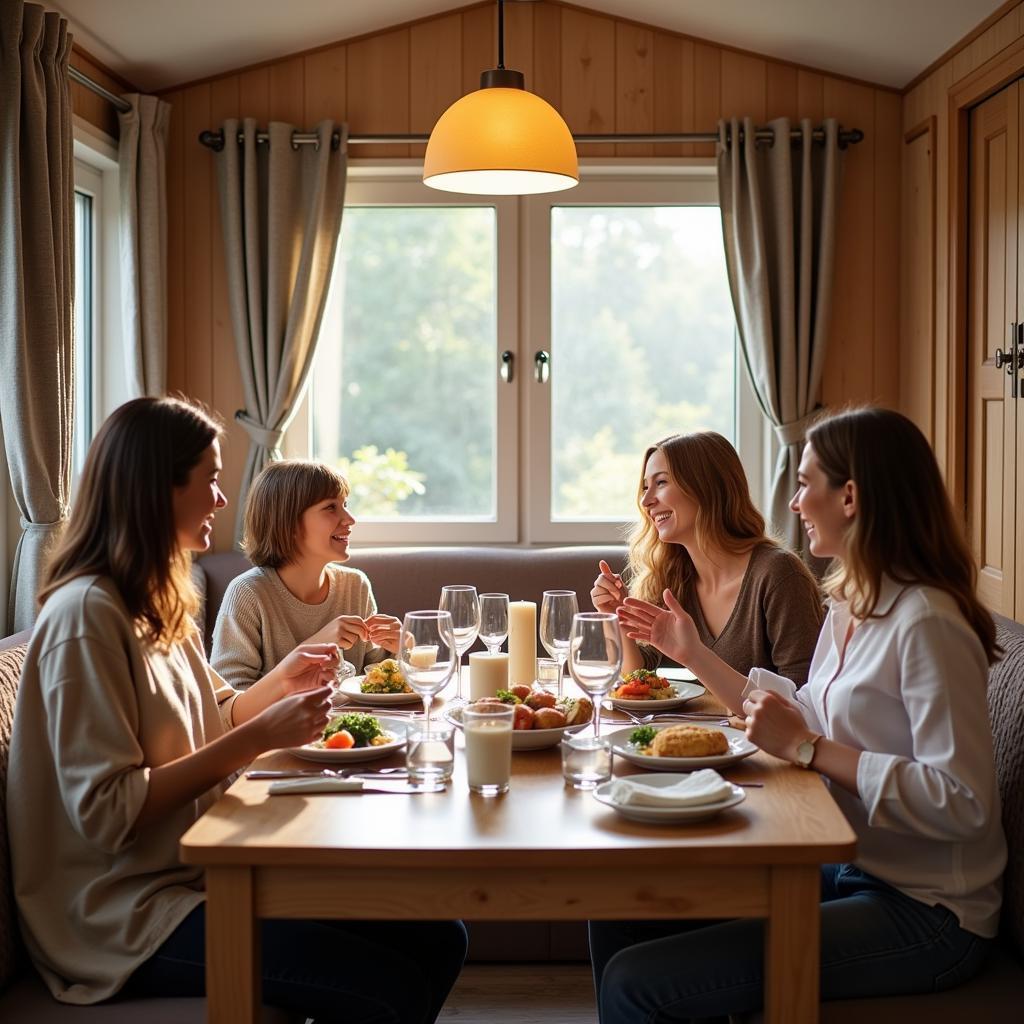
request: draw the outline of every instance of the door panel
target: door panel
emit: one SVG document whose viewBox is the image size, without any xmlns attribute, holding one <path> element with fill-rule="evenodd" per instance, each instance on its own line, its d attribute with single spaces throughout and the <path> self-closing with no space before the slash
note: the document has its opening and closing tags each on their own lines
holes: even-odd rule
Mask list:
<svg viewBox="0 0 1024 1024">
<path fill-rule="evenodd" d="M 970 112 L 969 288 L 968 375 L 969 428 L 968 449 L 970 458 L 968 510 L 972 543 L 979 561 L 979 595 L 989 607 L 1008 616 L 1014 616 L 1015 503 L 1016 408 L 1010 397 L 1010 380 L 1004 369 L 995 366 L 995 350 L 1011 348 L 1010 325 L 1017 317 L 1018 176 L 1019 90 L 1016 82 Z"/>
</svg>

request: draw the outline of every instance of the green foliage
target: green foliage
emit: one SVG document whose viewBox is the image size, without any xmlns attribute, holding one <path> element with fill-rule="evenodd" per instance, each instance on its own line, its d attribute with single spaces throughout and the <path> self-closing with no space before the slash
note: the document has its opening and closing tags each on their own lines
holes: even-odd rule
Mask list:
<svg viewBox="0 0 1024 1024">
<path fill-rule="evenodd" d="M 425 474 L 409 469 L 407 453 L 390 448 L 381 454 L 376 445 L 366 445 L 354 451 L 352 459 L 342 458 L 337 460 L 338 467 L 349 483 L 351 488 L 350 501 L 362 516 L 386 518 L 397 515 L 400 504 L 413 494 L 424 494 Z"/>
</svg>

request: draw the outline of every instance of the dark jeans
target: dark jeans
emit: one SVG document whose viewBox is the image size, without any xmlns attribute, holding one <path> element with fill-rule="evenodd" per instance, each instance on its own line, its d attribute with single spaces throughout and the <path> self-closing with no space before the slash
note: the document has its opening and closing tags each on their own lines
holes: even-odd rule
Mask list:
<svg viewBox="0 0 1024 1024">
<path fill-rule="evenodd" d="M 261 920 L 263 1002 L 312 1017 L 320 1024 L 343 1021 L 350 1024 L 430 1024 L 436 1019 L 461 970 L 467 950 L 467 933 L 461 921 L 429 922 L 381 922 L 282 920 Z M 178 927 L 153 956 L 136 970 L 123 990 L 125 998 L 205 995 L 205 905 L 200 905 Z"/>
<path fill-rule="evenodd" d="M 750 1012 L 762 1007 L 764 921 L 753 919 L 716 922 L 590 922 L 590 943 L 601 1024 L 659 1024 Z M 929 907 L 850 864 L 824 866 L 822 872 L 821 937 L 821 996 L 823 1000 L 933 992 L 953 987 L 970 979 L 982 967 L 991 942 L 962 929 L 953 913 L 942 906 Z"/>
</svg>

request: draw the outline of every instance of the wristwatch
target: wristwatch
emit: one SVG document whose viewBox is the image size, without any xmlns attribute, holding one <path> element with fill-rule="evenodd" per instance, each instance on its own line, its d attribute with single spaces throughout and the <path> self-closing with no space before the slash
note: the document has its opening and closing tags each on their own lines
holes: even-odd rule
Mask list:
<svg viewBox="0 0 1024 1024">
<path fill-rule="evenodd" d="M 814 758 L 816 750 L 816 743 L 822 738 L 821 734 L 814 734 L 810 737 L 802 741 L 797 745 L 794 763 L 798 766 L 805 769 L 810 768 Z"/>
</svg>

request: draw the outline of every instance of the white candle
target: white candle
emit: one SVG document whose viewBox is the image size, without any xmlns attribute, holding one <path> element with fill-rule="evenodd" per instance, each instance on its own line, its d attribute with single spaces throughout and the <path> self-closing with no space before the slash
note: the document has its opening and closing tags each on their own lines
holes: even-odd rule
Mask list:
<svg viewBox="0 0 1024 1024">
<path fill-rule="evenodd" d="M 438 645 L 420 645 L 412 648 L 406 659 L 410 666 L 420 668 L 427 668 L 435 664 L 437 660 Z"/>
<path fill-rule="evenodd" d="M 470 680 L 469 684 L 470 700 L 474 701 L 487 697 L 493 697 L 499 689 L 509 689 L 509 654 L 500 652 L 493 654 L 486 652 L 474 652 L 469 655 L 469 666 Z"/>
<path fill-rule="evenodd" d="M 531 685 L 536 678 L 537 630 L 537 612 L 535 603 L 528 601 L 512 601 L 509 605 L 509 650 L 510 664 L 509 673 L 510 683 Z"/>
</svg>

